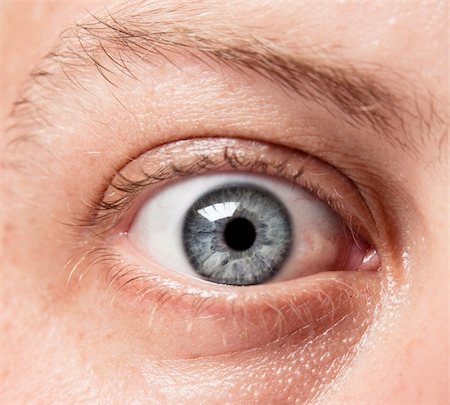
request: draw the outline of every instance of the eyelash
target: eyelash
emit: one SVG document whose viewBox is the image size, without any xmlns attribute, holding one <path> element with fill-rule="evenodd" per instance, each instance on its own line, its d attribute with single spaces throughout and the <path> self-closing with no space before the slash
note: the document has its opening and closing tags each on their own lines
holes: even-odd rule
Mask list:
<svg viewBox="0 0 450 405">
<path fill-rule="evenodd" d="M 281 146 L 253 141 L 234 139 L 242 147 L 229 146 L 230 139 L 218 138 L 179 141 L 162 146 L 164 149 L 173 145 L 186 149 L 188 155 L 193 142 L 213 142 L 215 151 L 211 152 L 211 156 L 203 154 L 189 158 L 187 163 L 169 163 L 156 170 L 144 170 L 140 163 L 142 156 L 148 153 L 154 153 L 157 147 L 135 159 L 130 159 L 124 167 L 118 171 L 99 197 L 87 205 L 89 212 L 82 220 L 75 219 L 76 228 L 84 230 L 85 237 L 81 238 L 79 248 L 66 265 L 66 270 L 69 274 L 67 285 L 75 281 L 76 285 L 96 266 L 101 266 L 104 279 L 107 285 L 106 292 L 114 290 L 113 298 L 130 285 L 129 292 L 138 302 L 149 294 L 156 294 L 152 301 L 159 307 L 167 299 L 172 299 L 174 285 L 163 277 L 129 261 L 114 247 L 114 237 L 125 234 L 128 229 L 124 223 L 125 217 L 130 217 L 138 199 L 151 197 L 146 191 L 157 192 L 157 187 L 163 187 L 187 176 L 193 176 L 226 169 L 233 172 L 250 172 L 280 178 L 296 187 L 302 187 L 327 205 L 338 214 L 356 242 L 361 236 L 373 247 L 371 233 L 365 230 L 366 223 L 371 212 L 354 183 L 332 166 L 310 155 Z M 313 175 L 332 177 L 332 183 L 344 180 L 346 203 L 333 185 L 333 193 L 321 186 L 321 179 L 313 181 Z M 366 212 L 363 220 L 355 221 L 355 215 L 349 208 L 353 194 L 348 198 L 347 189 L 354 193 L 358 202 Z M 140 171 L 138 180 L 131 179 L 124 174 L 126 168 L 133 163 L 137 163 Z M 276 163 L 276 159 L 266 158 L 262 147 L 269 148 L 271 153 L 277 151 L 285 158 Z M 194 308 L 203 294 L 192 293 L 191 303 Z M 252 151 L 257 149 L 258 153 L 245 153 L 245 148 Z M 215 298 L 204 300 L 204 304 L 212 303 Z M 322 294 L 320 285 L 316 294 Z M 319 163 L 320 171 L 314 164 Z"/>
<path fill-rule="evenodd" d="M 135 181 L 118 172 L 108 189 L 103 192 L 102 198 L 93 203 L 87 204 L 90 209 L 88 220 L 75 221 L 76 224 L 87 228 L 97 236 L 109 231 L 120 221 L 123 215 L 141 193 L 150 186 L 156 186 L 163 182 L 170 183 L 188 176 L 193 176 L 221 170 L 227 165 L 235 171 L 249 172 L 281 178 L 290 183 L 294 187 L 298 186 L 303 187 L 310 193 L 326 204 L 340 216 L 346 226 L 353 235 L 361 232 L 361 226 L 355 224 L 353 215 L 349 213 L 343 204 L 339 202 L 336 196 L 332 197 L 318 185 L 311 182 L 304 176 L 304 168 L 311 159 L 320 160 L 311 156 L 306 157 L 304 164 L 293 173 L 287 174 L 287 166 L 285 162 L 275 164 L 266 159 L 259 157 L 255 159 L 232 151 L 230 147 L 224 147 L 221 161 L 215 162 L 207 156 L 197 157 L 187 164 L 179 165 L 172 163 L 152 173 L 142 171 L 140 180 Z M 110 188 L 120 193 L 119 197 L 107 202 L 107 192 Z M 351 181 L 353 187 L 357 190 L 356 185 Z M 277 148 L 284 148 L 277 145 L 272 145 Z M 363 199 L 358 191 L 358 197 Z M 296 151 L 299 155 L 303 152 Z"/>
</svg>

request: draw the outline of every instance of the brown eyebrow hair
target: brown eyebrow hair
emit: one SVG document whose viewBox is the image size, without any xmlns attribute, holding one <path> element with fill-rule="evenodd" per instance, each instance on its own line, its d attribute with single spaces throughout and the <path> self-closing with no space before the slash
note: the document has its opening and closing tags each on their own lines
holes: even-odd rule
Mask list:
<svg viewBox="0 0 450 405">
<path fill-rule="evenodd" d="M 445 122 L 436 106 L 437 102 L 431 93 L 385 67 L 363 62 L 353 63 L 336 58 L 331 54 L 327 54 L 327 62 L 320 58 L 308 47 L 301 53 L 287 49 L 261 35 L 253 35 L 245 29 L 234 25 L 229 21 L 213 24 L 205 20 L 195 7 L 157 8 L 139 1 L 132 6 L 126 3 L 100 16 L 91 14 L 86 20 L 63 32 L 59 43 L 31 73 L 31 84 L 25 86 L 20 98 L 14 105 L 11 118 L 22 118 L 24 122 L 39 121 L 46 123 L 45 113 L 39 91 L 45 91 L 47 100 L 58 87 L 57 79 L 62 78 L 83 88 L 77 78 L 79 74 L 93 69 L 114 86 L 120 86 L 120 75 L 134 77 L 133 65 L 138 60 L 153 64 L 152 56 L 162 56 L 172 63 L 171 54 L 186 53 L 206 63 L 211 59 L 227 65 L 245 74 L 255 72 L 266 79 L 277 83 L 288 91 L 325 106 L 330 102 L 343 113 L 341 119 L 357 127 L 369 126 L 393 145 L 417 153 L 423 143 L 429 140 L 431 129 Z M 408 129 L 412 123 L 422 129 L 420 138 L 412 138 Z M 443 143 L 447 133 L 444 129 L 444 134 L 438 142 Z M 12 126 L 18 125 L 15 119 Z"/>
</svg>

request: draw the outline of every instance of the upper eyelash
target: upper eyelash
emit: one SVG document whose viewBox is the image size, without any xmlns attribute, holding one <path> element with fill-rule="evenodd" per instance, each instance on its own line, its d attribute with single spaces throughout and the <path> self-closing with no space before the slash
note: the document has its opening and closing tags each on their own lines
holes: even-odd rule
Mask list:
<svg viewBox="0 0 450 405">
<path fill-rule="evenodd" d="M 303 173 L 302 167 L 288 180 L 284 172 L 286 167 L 282 164 L 274 164 L 262 159 L 250 159 L 233 152 L 229 147 L 224 147 L 223 160 L 219 162 L 214 161 L 207 156 L 201 156 L 186 164 L 181 165 L 173 163 L 154 172 L 150 173 L 143 171 L 141 173 L 142 179 L 135 181 L 118 172 L 109 187 L 123 194 L 116 199 L 111 201 L 104 200 L 106 196 L 104 193 L 102 200 L 93 204 L 88 204 L 92 214 L 89 220 L 78 224 L 94 228 L 99 227 L 130 206 L 136 197 L 143 189 L 161 182 L 185 177 L 191 175 L 199 175 L 214 170 L 218 170 L 229 164 L 233 169 L 240 170 L 247 170 L 256 171 L 261 174 L 266 174 L 269 169 L 274 170 L 274 174 L 280 176 L 295 185 L 299 178 Z M 318 194 L 318 190 L 313 190 L 312 185 L 307 188 L 315 194 Z"/>
<path fill-rule="evenodd" d="M 123 214 L 132 204 L 142 191 L 161 182 L 170 181 L 192 175 L 200 175 L 228 166 L 236 170 L 255 172 L 259 174 L 279 177 L 292 184 L 293 187 L 300 186 L 304 188 L 314 196 L 323 202 L 339 215 L 343 223 L 356 241 L 362 229 L 360 224 L 354 224 L 354 217 L 338 199 L 334 198 L 317 184 L 311 181 L 304 174 L 304 168 L 311 159 L 321 160 L 297 150 L 304 160 L 294 171 L 283 161 L 276 163 L 262 156 L 254 157 L 243 154 L 231 147 L 224 145 L 221 159 L 212 159 L 206 155 L 198 156 L 187 163 L 176 164 L 172 162 L 154 172 L 147 172 L 142 169 L 139 180 L 132 180 L 119 171 L 115 175 L 101 197 L 88 204 L 89 214 L 79 218 L 74 218 L 73 225 L 87 229 L 90 236 L 103 238 L 103 236 L 121 221 Z M 119 192 L 119 197 L 109 200 L 107 193 L 111 190 Z M 365 203 L 357 185 L 349 179 L 351 183 Z M 137 160 L 129 159 L 128 164 Z"/>
<path fill-rule="evenodd" d="M 151 172 L 146 172 L 142 167 L 139 180 L 133 180 L 124 175 L 121 170 L 117 172 L 101 197 L 96 199 L 92 204 L 87 204 L 91 212 L 81 220 L 76 220 L 75 225 L 80 225 L 87 228 L 88 234 L 80 243 L 81 250 L 68 262 L 66 268 L 71 268 L 68 285 L 74 277 L 80 281 L 93 265 L 102 263 L 109 269 L 105 274 L 109 288 L 114 284 L 118 286 L 118 292 L 131 283 L 148 280 L 157 275 L 146 272 L 140 271 L 141 267 L 125 263 L 112 248 L 108 234 L 122 219 L 125 213 L 135 200 L 144 190 L 161 182 L 170 181 L 192 175 L 199 175 L 228 166 L 236 170 L 255 172 L 272 176 L 278 176 L 291 183 L 293 187 L 303 187 L 313 195 L 325 203 L 339 215 L 348 230 L 354 235 L 355 243 L 359 237 L 360 229 L 351 221 L 354 217 L 339 200 L 333 196 L 318 184 L 311 181 L 305 171 L 306 166 L 309 161 L 320 159 L 296 150 L 299 155 L 299 165 L 293 167 L 283 160 L 276 162 L 261 155 L 257 156 L 240 153 L 240 149 L 224 146 L 214 159 L 205 154 L 191 159 L 187 162 L 177 163 L 168 163 L 163 167 Z M 108 194 L 111 189 L 120 193 L 116 198 L 108 201 Z M 361 195 L 357 186 L 349 179 L 361 198 L 365 201 Z M 128 159 L 128 164 L 139 159 Z M 87 249 L 91 242 L 91 249 Z"/>
</svg>

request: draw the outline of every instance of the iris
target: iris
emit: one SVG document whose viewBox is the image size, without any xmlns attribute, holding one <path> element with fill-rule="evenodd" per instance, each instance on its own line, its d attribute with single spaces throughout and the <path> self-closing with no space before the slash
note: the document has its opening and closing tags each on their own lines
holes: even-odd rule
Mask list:
<svg viewBox="0 0 450 405">
<path fill-rule="evenodd" d="M 230 184 L 214 189 L 200 197 L 188 210 L 183 223 L 182 242 L 187 257 L 194 270 L 205 279 L 219 284 L 242 285 L 258 284 L 268 280 L 276 275 L 289 255 L 292 243 L 291 219 L 285 206 L 269 191 L 254 185 L 240 184 L 236 185 Z"/>
</svg>

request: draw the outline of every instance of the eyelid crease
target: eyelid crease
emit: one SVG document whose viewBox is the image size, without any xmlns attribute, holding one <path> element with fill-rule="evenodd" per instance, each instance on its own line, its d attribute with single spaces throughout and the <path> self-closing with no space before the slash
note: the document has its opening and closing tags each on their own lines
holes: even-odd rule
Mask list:
<svg viewBox="0 0 450 405">
<path fill-rule="evenodd" d="M 151 150 L 134 159 L 130 159 L 126 165 L 118 171 L 100 198 L 86 204 L 91 211 L 87 219 L 75 219 L 74 224 L 86 228 L 96 236 L 105 235 L 121 222 L 127 211 L 142 194 L 150 187 L 159 187 L 164 183 L 180 180 L 187 176 L 205 175 L 212 172 L 233 171 L 249 172 L 254 174 L 271 176 L 287 182 L 294 187 L 303 187 L 313 196 L 324 202 L 341 217 L 356 242 L 359 235 L 372 244 L 375 237 L 368 229 L 376 231 L 372 215 L 356 186 L 352 181 L 332 167 L 313 156 L 277 145 L 244 140 L 224 138 L 204 138 L 174 142 Z M 357 217 L 355 213 L 350 212 L 349 205 L 354 204 L 355 197 L 364 210 L 363 219 Z M 152 160 L 145 155 L 155 155 L 155 159 L 161 161 L 157 168 L 149 170 L 143 166 Z M 130 165 L 137 166 L 136 170 L 130 169 L 130 178 L 125 172 Z M 321 184 L 327 180 L 335 183 L 327 187 Z M 181 153 L 188 158 L 179 158 Z"/>
</svg>

